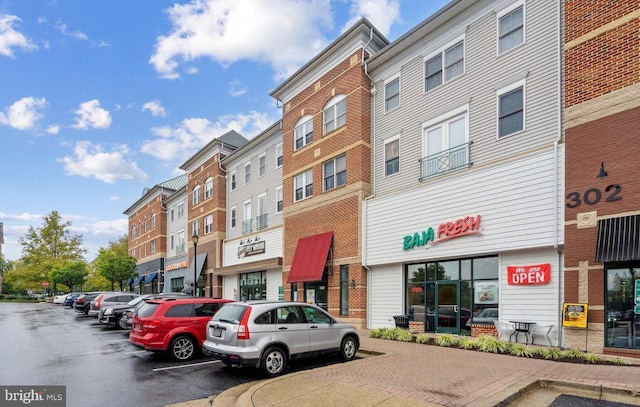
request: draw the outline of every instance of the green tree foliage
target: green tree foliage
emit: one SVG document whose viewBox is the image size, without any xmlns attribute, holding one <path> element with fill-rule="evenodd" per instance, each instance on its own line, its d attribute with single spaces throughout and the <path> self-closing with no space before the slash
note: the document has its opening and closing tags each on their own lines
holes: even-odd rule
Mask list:
<svg viewBox="0 0 640 407">
<path fill-rule="evenodd" d="M 87 264 L 83 261 L 75 261 L 65 260 L 53 266 L 49 274 L 50 280 L 56 285 L 61 284 L 67 287 L 67 290 L 79 289 L 82 285 L 89 273 L 87 269 Z"/>
<path fill-rule="evenodd" d="M 21 261 L 26 270 L 34 275 L 27 280 L 35 280 L 41 288 L 41 282 L 47 280 L 54 267 L 59 266 L 67 261 L 83 261 L 83 256 L 86 251 L 82 245 L 82 235 L 71 235 L 69 229 L 71 222 L 62 222 L 61 216 L 57 211 L 53 211 L 43 217 L 44 222 L 43 226 L 36 228 L 30 227 L 25 237 L 18 239 L 22 247 L 22 256 Z M 33 287 L 23 287 L 22 289 L 33 289 Z"/>
<path fill-rule="evenodd" d="M 115 241 L 110 241 L 107 248 L 100 248 L 94 264 L 99 274 L 107 280 L 111 282 L 112 290 L 116 284 L 121 291 L 124 290 L 126 281 L 127 280 L 136 276 L 136 267 L 137 263 L 135 258 L 131 257 L 128 253 L 128 240 L 125 234 L 121 238 Z"/>
<path fill-rule="evenodd" d="M 3 294 L 3 284 L 4 280 L 3 278 L 5 273 L 9 271 L 12 267 L 12 265 L 11 261 L 5 260 L 4 256 L 0 253 L 0 294 Z"/>
</svg>

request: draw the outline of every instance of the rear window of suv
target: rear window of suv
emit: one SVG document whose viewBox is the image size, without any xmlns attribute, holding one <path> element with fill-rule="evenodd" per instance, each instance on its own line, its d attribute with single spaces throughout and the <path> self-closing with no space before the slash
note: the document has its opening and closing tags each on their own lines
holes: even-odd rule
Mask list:
<svg viewBox="0 0 640 407">
<path fill-rule="evenodd" d="M 213 316 L 212 320 L 217 321 L 238 324 L 244 314 L 244 312 L 248 310 L 248 307 L 245 305 L 228 303 L 224 306 Z"/>
<path fill-rule="evenodd" d="M 159 303 L 149 302 L 145 302 L 139 309 L 137 313 L 138 317 L 147 317 L 152 316 L 159 305 Z"/>
</svg>

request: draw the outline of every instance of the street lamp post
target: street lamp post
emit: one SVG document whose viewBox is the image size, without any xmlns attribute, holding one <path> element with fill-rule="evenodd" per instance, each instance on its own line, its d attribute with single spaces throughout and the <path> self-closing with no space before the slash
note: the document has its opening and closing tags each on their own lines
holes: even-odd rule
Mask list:
<svg viewBox="0 0 640 407">
<path fill-rule="evenodd" d="M 192 237 L 194 248 L 194 280 L 193 285 L 192 296 L 196 297 L 197 281 L 197 245 L 199 237 L 197 233 L 194 232 L 193 236 Z"/>
</svg>

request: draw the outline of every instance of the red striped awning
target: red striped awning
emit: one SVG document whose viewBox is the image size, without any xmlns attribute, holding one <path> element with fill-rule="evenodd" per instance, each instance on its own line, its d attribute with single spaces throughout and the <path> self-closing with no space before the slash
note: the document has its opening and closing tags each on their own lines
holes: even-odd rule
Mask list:
<svg viewBox="0 0 640 407">
<path fill-rule="evenodd" d="M 330 246 L 332 242 L 333 232 L 324 233 L 299 239 L 287 281 L 289 283 L 304 282 L 321 281 L 327 259 Z"/>
</svg>

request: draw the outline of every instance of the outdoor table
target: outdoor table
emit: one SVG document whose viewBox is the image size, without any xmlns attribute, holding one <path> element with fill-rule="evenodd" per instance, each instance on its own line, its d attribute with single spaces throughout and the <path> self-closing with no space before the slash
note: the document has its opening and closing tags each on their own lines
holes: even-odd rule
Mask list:
<svg viewBox="0 0 640 407">
<path fill-rule="evenodd" d="M 518 341 L 518 337 L 520 333 L 525 333 L 525 344 L 528 344 L 529 337 L 531 333 L 531 326 L 536 324 L 535 322 L 521 321 L 508 321 L 514 325 L 514 330 L 509 337 L 509 341 L 511 342 L 511 338 L 515 335 L 516 342 Z"/>
</svg>

